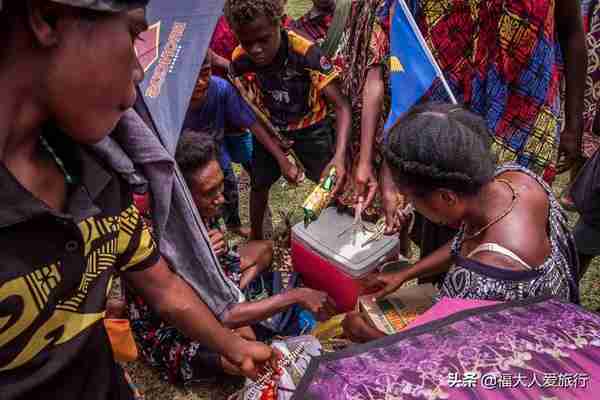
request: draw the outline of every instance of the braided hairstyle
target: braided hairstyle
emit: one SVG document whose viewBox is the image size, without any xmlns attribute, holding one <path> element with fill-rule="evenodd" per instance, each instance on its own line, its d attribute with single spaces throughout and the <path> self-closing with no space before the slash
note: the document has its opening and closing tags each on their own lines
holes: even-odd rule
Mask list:
<svg viewBox="0 0 600 400">
<path fill-rule="evenodd" d="M 190 185 L 193 174 L 200 169 L 205 167 L 210 161 L 218 161 L 218 147 L 214 138 L 214 135 L 208 132 L 188 130 L 184 131 L 178 143 L 175 158 L 180 169 L 187 184 Z"/>
<path fill-rule="evenodd" d="M 395 180 L 400 184 L 415 190 L 417 196 L 423 196 L 438 188 L 446 188 L 461 194 L 474 195 L 487 183 L 493 179 L 496 165 L 495 159 L 490 150 L 492 136 L 484 120 L 475 114 L 458 105 L 428 103 L 414 108 L 391 129 L 389 140 L 384 152 L 385 158 L 392 171 Z"/>
<path fill-rule="evenodd" d="M 224 10 L 224 14 L 229 24 L 235 29 L 248 24 L 263 16 L 275 24 L 281 20 L 284 14 L 284 5 L 285 1 L 279 0 L 226 0 Z"/>
</svg>

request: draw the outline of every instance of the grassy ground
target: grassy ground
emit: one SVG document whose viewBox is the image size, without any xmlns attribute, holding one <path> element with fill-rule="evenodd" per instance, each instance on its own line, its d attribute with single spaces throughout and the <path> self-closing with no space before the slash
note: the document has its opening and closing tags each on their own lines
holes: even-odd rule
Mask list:
<svg viewBox="0 0 600 400">
<path fill-rule="evenodd" d="M 236 389 L 237 385 L 236 381 L 218 382 L 214 384 L 198 386 L 188 389 L 183 389 L 174 387 L 161 381 L 159 376 L 148 367 L 140 362 L 126 364 L 126 368 L 136 383 L 145 394 L 147 400 L 217 400 L 224 399 Z M 311 189 L 311 184 L 305 184 L 297 188 L 291 188 L 280 181 L 271 192 L 270 202 L 273 213 L 273 222 L 276 227 L 280 222 L 279 211 L 285 211 L 294 210 L 293 222 L 298 222 L 301 218 L 300 205 Z M 592 310 L 600 309 L 600 259 L 597 259 L 583 280 L 581 286 L 583 305 Z M 311 0 L 288 0 L 288 12 L 290 16 L 297 17 L 303 14 L 311 5 Z M 241 212 L 243 221 L 248 224 L 248 190 L 242 190 L 240 194 Z M 556 185 L 557 192 L 566 184 L 566 177 L 560 177 Z M 576 214 L 571 216 L 572 223 L 576 221 Z"/>
<path fill-rule="evenodd" d="M 289 15 L 293 18 L 297 18 L 304 14 L 312 5 L 312 0 L 288 0 L 287 3 L 287 11 Z"/>
</svg>

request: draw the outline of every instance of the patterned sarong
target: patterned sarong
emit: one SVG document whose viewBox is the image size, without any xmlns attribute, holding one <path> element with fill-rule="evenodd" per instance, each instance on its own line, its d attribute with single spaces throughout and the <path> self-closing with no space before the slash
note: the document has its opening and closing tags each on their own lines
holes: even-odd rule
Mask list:
<svg viewBox="0 0 600 400">
<path fill-rule="evenodd" d="M 581 3 L 584 20 L 584 26 L 586 30 L 586 37 L 588 56 L 588 70 L 586 81 L 583 118 L 584 122 L 584 127 L 582 145 L 582 153 L 586 158 L 590 158 L 600 146 L 600 132 L 594 132 L 594 122 L 597 117 L 598 105 L 600 102 L 600 1 L 596 0 L 582 0 Z"/>
<path fill-rule="evenodd" d="M 357 345 L 342 351 L 313 358 L 306 373 L 297 388 L 293 399 L 328 400 L 399 399 L 413 400 L 524 399 L 594 399 L 600 389 L 600 316 L 575 305 L 548 298 L 534 298 L 525 300 L 481 307 L 476 303 L 474 308 L 454 302 L 436 305 L 436 314 L 450 315 L 364 345 Z"/>
<path fill-rule="evenodd" d="M 339 48 L 332 60 L 336 66 L 342 70 L 340 83 L 342 91 L 351 102 L 352 112 L 353 117 L 351 139 L 349 145 L 349 160 L 351 168 L 348 172 L 348 177 L 353 177 L 359 161 L 361 137 L 361 120 L 363 104 L 363 90 L 369 70 L 375 67 L 387 65 L 387 59 L 389 55 L 389 39 L 384 27 L 384 21 L 379 19 L 378 12 L 384 1 L 380 0 L 361 0 L 353 2 L 352 9 L 343 34 Z M 376 175 L 382 163 L 381 145 L 383 141 L 383 126 L 386 113 L 383 109 L 379 118 L 375 139 L 375 144 L 373 160 Z M 349 179 L 346 184 L 346 188 L 338 199 L 340 203 L 348 207 L 352 207 L 354 194 L 353 179 Z M 382 213 L 380 201 L 378 197 L 370 208 L 365 211 L 365 217 L 370 220 L 377 220 Z"/>
</svg>

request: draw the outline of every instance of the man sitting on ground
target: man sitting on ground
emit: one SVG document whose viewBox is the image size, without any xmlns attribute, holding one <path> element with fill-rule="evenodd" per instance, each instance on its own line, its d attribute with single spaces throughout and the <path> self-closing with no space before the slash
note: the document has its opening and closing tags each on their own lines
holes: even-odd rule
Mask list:
<svg viewBox="0 0 600 400">
<path fill-rule="evenodd" d="M 161 320 L 142 299 L 130 290 L 126 290 L 133 330 L 142 355 L 149 363 L 160 371 L 164 378 L 173 383 L 189 384 L 212 378 L 223 372 L 233 374 L 238 373 L 226 359 L 204 347 L 199 343 L 188 338 L 179 331 Z M 178 145 L 176 158 L 197 207 L 207 226 L 219 215 L 219 208 L 224 204 L 223 189 L 224 177 L 218 161 L 218 149 L 212 134 L 190 131 L 185 131 Z M 307 288 L 296 288 L 258 301 L 241 303 L 233 306 L 223 322 L 231 328 L 246 326 L 236 331 L 243 337 L 254 340 L 255 333 L 248 325 L 255 324 L 290 308 L 296 304 L 312 312 L 320 320 L 328 318 L 334 311 L 326 294 Z M 241 247 L 235 252 L 226 245 L 223 232 L 216 227 L 209 232 L 213 248 L 226 275 L 236 282 L 250 299 L 257 291 L 256 278 L 270 266 L 273 249 L 272 241 L 253 241 Z"/>
</svg>

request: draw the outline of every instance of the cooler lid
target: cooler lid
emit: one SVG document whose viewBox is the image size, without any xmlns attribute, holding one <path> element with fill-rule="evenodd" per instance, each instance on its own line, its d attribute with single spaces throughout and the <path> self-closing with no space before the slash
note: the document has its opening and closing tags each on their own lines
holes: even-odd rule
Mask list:
<svg viewBox="0 0 600 400">
<path fill-rule="evenodd" d="M 398 236 L 384 236 L 381 240 L 373 242 L 364 247 L 361 246 L 372 236 L 369 232 L 355 234 L 350 231 L 341 236 L 339 235 L 353 223 L 353 217 L 344 213 L 338 213 L 335 208 L 331 207 L 324 210 L 318 219 L 305 228 L 303 223 L 299 223 L 292 228 L 293 235 L 327 258 L 334 260 L 345 268 L 348 273 L 354 276 L 360 275 L 372 266 L 374 262 L 394 249 L 399 243 Z M 374 224 L 366 223 L 370 228 L 374 228 Z"/>
</svg>

